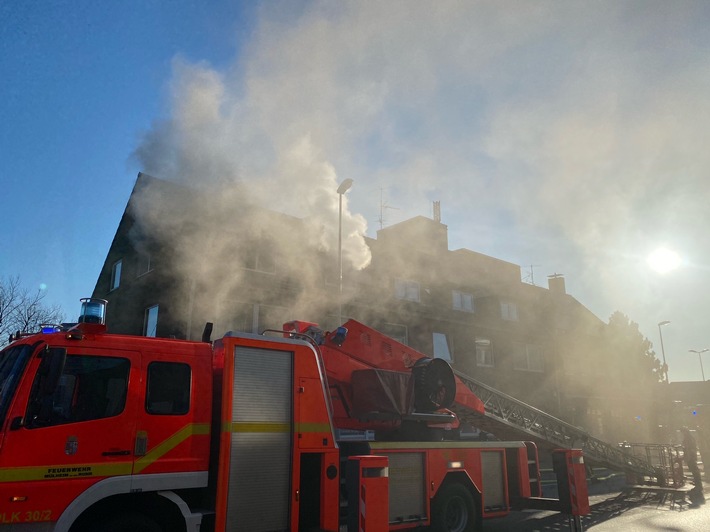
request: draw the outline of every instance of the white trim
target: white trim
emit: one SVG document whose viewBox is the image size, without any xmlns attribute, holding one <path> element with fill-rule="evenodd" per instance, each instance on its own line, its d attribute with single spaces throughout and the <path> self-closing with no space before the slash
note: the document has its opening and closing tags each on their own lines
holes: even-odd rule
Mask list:
<svg viewBox="0 0 710 532">
<path fill-rule="evenodd" d="M 172 491 L 159 491 L 157 494 L 169 500 L 178 507 L 185 521 L 186 529 L 187 532 L 200 532 L 200 528 L 203 515 L 202 513 L 193 513 L 185 501 L 177 494 Z"/>
<path fill-rule="evenodd" d="M 178 489 L 199 488 L 207 487 L 208 481 L 208 471 L 203 471 L 188 473 L 169 473 L 146 475 L 130 475 L 110 477 L 102 480 L 88 488 L 69 504 L 59 518 L 55 525 L 54 532 L 67 532 L 76 520 L 92 505 L 111 496 L 131 493 L 136 491 L 153 492 Z"/>
</svg>

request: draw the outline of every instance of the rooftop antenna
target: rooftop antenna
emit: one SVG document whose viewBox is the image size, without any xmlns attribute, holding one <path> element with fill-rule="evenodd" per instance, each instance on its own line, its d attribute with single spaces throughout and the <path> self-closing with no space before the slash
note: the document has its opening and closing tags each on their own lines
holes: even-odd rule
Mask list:
<svg viewBox="0 0 710 532">
<path fill-rule="evenodd" d="M 399 210 L 398 208 L 389 206 L 383 199 L 383 189 L 384 188 L 380 187 L 380 214 L 378 220 L 380 229 L 384 229 L 385 220 L 385 216 L 384 214 L 386 209 Z"/>
<path fill-rule="evenodd" d="M 441 223 L 441 201 L 437 200 L 433 202 L 433 217 L 435 221 Z"/>
<path fill-rule="evenodd" d="M 523 280 L 524 282 L 528 281 L 530 285 L 537 286 L 535 285 L 534 276 L 534 269 L 535 267 L 539 267 L 542 265 L 536 265 L 533 264 L 529 265 L 529 275 L 526 276 Z"/>
</svg>

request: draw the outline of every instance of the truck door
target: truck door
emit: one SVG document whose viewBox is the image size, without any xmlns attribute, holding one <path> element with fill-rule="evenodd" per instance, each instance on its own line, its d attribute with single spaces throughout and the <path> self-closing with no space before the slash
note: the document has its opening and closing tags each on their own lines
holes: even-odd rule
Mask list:
<svg viewBox="0 0 710 532">
<path fill-rule="evenodd" d="M 131 351 L 72 347 L 67 355 L 57 387 L 51 396 L 42 396 L 39 372 L 40 359 L 33 360 L 10 410 L 0 457 L 0 499 L 4 501 L 0 522 L 31 522 L 56 520 L 69 503 L 102 479 L 131 474 L 136 416 L 136 406 L 129 389 L 140 381 L 139 354 Z"/>
<path fill-rule="evenodd" d="M 210 395 L 211 375 L 210 358 L 193 357 L 166 349 L 161 351 L 144 350 L 142 362 L 146 380 L 141 387 L 136 435 L 134 473 L 134 489 L 148 489 L 140 475 L 160 473 L 173 475 L 172 485 L 189 488 L 206 486 L 209 451 L 210 411 L 211 399 Z"/>
</svg>

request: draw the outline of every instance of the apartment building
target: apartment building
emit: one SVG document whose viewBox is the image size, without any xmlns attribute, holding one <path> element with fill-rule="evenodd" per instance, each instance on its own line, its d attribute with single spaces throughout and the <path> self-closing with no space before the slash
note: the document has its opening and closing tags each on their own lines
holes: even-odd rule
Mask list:
<svg viewBox="0 0 710 532">
<path fill-rule="evenodd" d="M 230 209 L 216 208 L 217 200 L 209 191 L 198 191 L 140 173 L 95 286 L 93 296 L 109 301 L 107 324 L 111 332 L 152 336 L 200 339 L 205 322 L 213 322 L 216 336 L 230 330 L 253 332 L 280 328 L 283 322 L 295 319 L 314 321 L 330 331 L 348 318 L 356 319 L 426 354 L 447 359 L 455 369 L 607 440 L 647 439 L 654 422 L 646 397 L 630 397 L 610 377 L 604 323 L 565 290 L 565 278 L 552 274 L 547 287 L 524 283 L 519 265 L 466 249 L 449 250 L 447 225 L 422 215 L 379 230 L 374 238 L 365 238 L 373 259 L 367 267 L 357 271 L 343 263 L 342 300 L 337 258 L 333 251 L 320 249 L 309 221 L 236 202 Z"/>
</svg>

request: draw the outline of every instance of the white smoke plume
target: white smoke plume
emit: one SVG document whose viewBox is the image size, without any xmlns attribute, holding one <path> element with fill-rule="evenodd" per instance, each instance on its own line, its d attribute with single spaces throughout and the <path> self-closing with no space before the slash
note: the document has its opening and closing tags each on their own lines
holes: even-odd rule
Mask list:
<svg viewBox="0 0 710 532">
<path fill-rule="evenodd" d="M 708 64 L 710 4 L 686 2 L 405 1 L 269 2 L 260 6 L 254 29 L 230 68 L 222 69 L 175 58 L 169 115 L 146 135 L 137 153 L 144 172 L 194 182 L 239 183 L 247 187 L 252 201 L 281 212 L 311 218 L 324 229 L 322 237 L 325 247 L 337 243 L 337 184 L 349 177 L 356 183 L 345 199 L 345 258 L 358 268 L 370 260 L 362 236 L 377 218 L 381 187 L 399 220 L 429 212 L 431 200 L 440 200 L 452 243 L 521 264 L 542 263 L 542 277 L 555 271 L 568 274 L 567 289 L 604 319 L 616 308 L 654 326 L 664 312 L 690 319 L 666 297 L 652 309 L 658 295 L 678 294 L 689 306 L 701 303 L 692 287 L 710 258 L 702 221 L 709 200 L 707 126 L 710 115 L 710 71 Z M 665 281 L 663 286 L 636 266 L 654 245 L 672 243 L 696 266 L 683 281 Z"/>
</svg>

